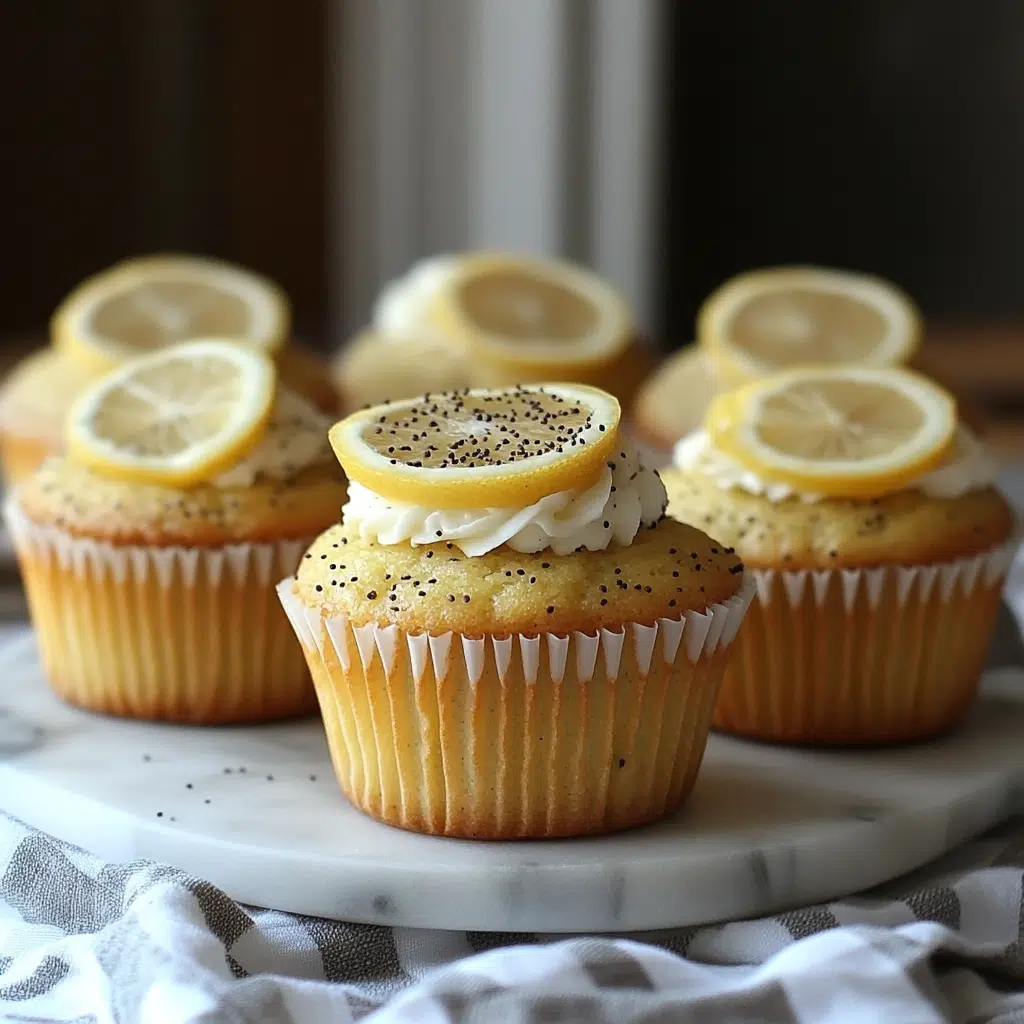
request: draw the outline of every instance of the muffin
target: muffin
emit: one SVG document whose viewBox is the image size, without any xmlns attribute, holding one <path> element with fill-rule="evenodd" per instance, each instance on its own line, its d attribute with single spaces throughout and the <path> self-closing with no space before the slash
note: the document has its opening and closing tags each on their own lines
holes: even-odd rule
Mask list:
<svg viewBox="0 0 1024 1024">
<path fill-rule="evenodd" d="M 191 484 L 163 484 L 132 479 L 130 456 L 149 443 L 145 426 L 129 423 L 125 406 L 112 403 L 95 421 L 131 437 L 123 464 L 104 470 L 90 464 L 81 437 L 72 436 L 68 455 L 48 459 L 9 496 L 5 511 L 25 585 L 44 670 L 54 690 L 68 702 L 90 710 L 129 717 L 199 724 L 255 722 L 313 712 L 315 699 L 304 661 L 273 591 L 279 577 L 292 571 L 312 538 L 336 519 L 345 495 L 344 481 L 325 438 L 329 422 L 305 399 L 284 388 L 270 394 L 269 419 L 258 423 L 246 447 Z M 205 424 L 214 416 L 202 399 L 225 394 L 224 379 L 203 382 L 204 363 L 194 376 L 175 375 L 173 360 L 187 361 L 196 345 L 183 345 L 111 374 L 113 378 L 159 360 L 143 386 L 158 386 L 161 375 L 168 380 L 170 400 L 188 402 L 188 416 Z M 273 365 L 261 355 L 224 344 L 233 359 L 260 361 L 273 381 Z M 103 377 L 78 402 L 88 401 L 112 379 Z M 75 404 L 68 427 L 82 431 Z"/>
<path fill-rule="evenodd" d="M 727 670 L 714 720 L 717 729 L 763 740 L 820 744 L 878 744 L 921 739 L 948 731 L 962 719 L 976 692 L 999 608 L 1003 578 L 1017 546 L 1013 513 L 994 486 L 995 468 L 972 433 L 956 420 L 952 400 L 938 387 L 900 370 L 861 371 L 846 406 L 831 399 L 831 417 L 848 420 L 851 461 L 862 443 L 864 465 L 878 457 L 888 469 L 839 482 L 823 474 L 817 486 L 781 479 L 771 458 L 758 468 L 721 419 L 744 424 L 759 400 L 761 437 L 790 438 L 805 454 L 815 447 L 838 452 L 831 426 L 813 421 L 817 408 L 811 397 L 836 380 L 848 387 L 851 371 L 808 370 L 772 378 L 715 401 L 705 428 L 680 442 L 675 451 L 675 469 L 664 472 L 671 516 L 702 527 L 741 554 L 758 591 Z M 939 445 L 934 458 L 898 467 L 908 447 L 894 438 L 912 420 L 913 404 L 901 404 L 899 394 L 907 382 L 940 398 L 932 409 L 927 398 L 916 410 L 921 420 L 950 418 L 941 431 L 953 430 L 952 440 Z M 765 395 L 787 393 L 791 399 L 785 420 Z"/>
<path fill-rule="evenodd" d="M 664 518 L 665 489 L 618 431 L 618 403 L 595 388 L 551 385 L 433 395 L 358 413 L 332 428 L 332 441 L 351 483 L 341 522 L 320 535 L 279 591 L 313 673 L 338 782 L 352 804 L 381 821 L 422 833 L 485 839 L 570 836 L 614 831 L 650 822 L 676 810 L 694 785 L 729 648 L 750 597 L 739 559 L 699 530 Z"/>
<path fill-rule="evenodd" d="M 653 353 L 638 339 L 628 306 L 607 282 L 579 267 L 561 261 L 532 259 L 518 255 L 474 252 L 426 259 L 383 289 L 374 309 L 371 325 L 344 347 L 335 360 L 335 383 L 345 397 L 344 408 L 351 410 L 386 399 L 405 399 L 430 391 L 463 387 L 495 387 L 551 379 L 584 382 L 612 391 L 622 400 L 629 400 L 654 363 Z"/>
</svg>

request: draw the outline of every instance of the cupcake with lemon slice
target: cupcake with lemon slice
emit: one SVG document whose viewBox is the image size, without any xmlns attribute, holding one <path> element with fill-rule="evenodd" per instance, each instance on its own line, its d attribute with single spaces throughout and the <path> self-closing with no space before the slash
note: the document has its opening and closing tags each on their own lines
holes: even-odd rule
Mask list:
<svg viewBox="0 0 1024 1024">
<path fill-rule="evenodd" d="M 351 484 L 341 523 L 322 534 L 279 590 L 314 675 L 337 777 L 348 798 L 364 812 L 394 825 L 425 833 L 491 839 L 582 835 L 636 826 L 673 812 L 690 792 L 701 760 L 720 679 L 750 593 L 739 559 L 698 530 L 663 517 L 665 490 L 619 431 L 619 407 L 612 395 L 580 385 L 541 385 L 435 394 L 365 410 L 332 427 L 331 441 Z"/>
<path fill-rule="evenodd" d="M 211 339 L 162 348 L 104 375 L 76 400 L 68 417 L 67 455 L 49 459 L 8 499 L 6 518 L 15 544 L 46 675 L 57 692 L 71 703 L 92 710 L 133 717 L 205 724 L 259 721 L 307 713 L 316 707 L 307 669 L 274 593 L 275 581 L 294 569 L 309 540 L 335 520 L 345 496 L 344 481 L 325 437 L 329 422 L 306 399 L 277 384 L 274 362 L 252 347 Z"/>
<path fill-rule="evenodd" d="M 918 350 L 922 320 L 912 301 L 898 287 L 877 277 L 836 269 L 812 267 L 772 267 L 741 274 L 724 283 L 705 300 L 697 317 L 697 344 L 672 356 L 639 390 L 634 408 L 634 423 L 647 441 L 668 451 L 678 439 L 699 428 L 708 406 L 718 392 L 802 365 L 886 366 L 907 364 Z"/>
<path fill-rule="evenodd" d="M 471 252 L 427 259 L 384 288 L 376 305 L 370 329 L 360 334 L 336 359 L 336 377 L 349 409 L 387 399 L 403 399 L 430 391 L 470 386 L 489 387 L 550 380 L 564 380 L 594 384 L 627 398 L 650 367 L 651 357 L 637 341 L 629 306 L 611 285 L 597 275 L 569 262 L 504 253 Z"/>
<path fill-rule="evenodd" d="M 714 722 L 720 729 L 762 739 L 801 743 L 870 744 L 919 739 L 948 731 L 963 717 L 976 691 L 998 612 L 1003 578 L 1017 546 L 1012 510 L 994 486 L 995 468 L 978 441 L 958 420 L 955 400 L 936 383 L 903 369 L 834 367 L 793 370 L 768 377 L 715 399 L 702 430 L 681 441 L 675 451 L 676 469 L 665 473 L 670 515 L 701 526 L 738 551 L 757 583 L 757 595 L 727 672 Z"/>
<path fill-rule="evenodd" d="M 63 448 L 64 420 L 73 400 L 101 375 L 131 359 L 192 338 L 214 336 L 236 339 L 273 357 L 282 381 L 331 414 L 339 404 L 325 361 L 289 340 L 290 312 L 288 300 L 272 281 L 243 268 L 214 259 L 190 256 L 148 256 L 128 260 L 89 278 L 68 295 L 51 319 L 51 344 L 24 359 L 4 381 L 0 394 L 0 456 L 6 481 L 13 484 L 36 468 L 47 456 L 59 453 Z"/>
</svg>

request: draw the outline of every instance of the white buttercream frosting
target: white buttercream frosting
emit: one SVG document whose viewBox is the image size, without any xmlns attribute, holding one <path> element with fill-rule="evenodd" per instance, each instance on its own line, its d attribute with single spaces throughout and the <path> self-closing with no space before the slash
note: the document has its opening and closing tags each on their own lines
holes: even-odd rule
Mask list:
<svg viewBox="0 0 1024 1024">
<path fill-rule="evenodd" d="M 430 330 L 430 307 L 439 291 L 451 274 L 456 264 L 456 256 L 435 256 L 415 264 L 405 275 L 390 282 L 383 288 L 374 308 L 372 322 L 374 330 L 384 339 L 422 334 L 426 330 Z"/>
<path fill-rule="evenodd" d="M 285 388 L 280 388 L 275 400 L 275 407 L 261 440 L 246 456 L 212 480 L 211 485 L 221 488 L 251 487 L 258 478 L 280 481 L 288 480 L 310 466 L 332 461 L 333 455 L 327 439 L 327 434 L 332 422 L 305 398 Z"/>
<path fill-rule="evenodd" d="M 697 431 L 677 442 L 673 455 L 673 462 L 677 468 L 711 477 L 721 489 L 738 489 L 778 502 L 794 497 L 811 503 L 823 500 L 823 495 L 798 490 L 787 484 L 767 481 L 714 447 L 706 432 Z M 940 466 L 906 484 L 900 489 L 918 491 L 932 498 L 955 498 L 993 485 L 997 475 L 997 466 L 978 439 L 967 428 L 959 427 L 950 455 Z"/>
<path fill-rule="evenodd" d="M 453 543 L 470 557 L 480 556 L 505 544 L 517 552 L 532 553 L 548 549 L 560 556 L 579 549 L 602 550 L 612 544 L 629 545 L 642 527 L 651 526 L 662 518 L 667 502 L 665 489 L 657 473 L 643 465 L 634 446 L 624 440 L 620 452 L 604 469 L 599 479 L 590 487 L 553 493 L 526 507 L 508 508 L 444 509 L 394 502 L 352 481 L 349 486 L 349 500 L 342 510 L 345 523 L 356 526 L 362 540 L 383 545 Z"/>
</svg>

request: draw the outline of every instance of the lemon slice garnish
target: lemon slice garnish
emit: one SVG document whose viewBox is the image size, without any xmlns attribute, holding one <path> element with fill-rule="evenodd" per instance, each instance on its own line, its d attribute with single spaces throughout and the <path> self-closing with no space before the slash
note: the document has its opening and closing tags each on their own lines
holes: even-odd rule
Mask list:
<svg viewBox="0 0 1024 1024">
<path fill-rule="evenodd" d="M 748 380 L 799 365 L 832 365 L 888 366 L 906 363 L 915 352 L 920 338 L 920 317 L 912 302 L 896 287 L 878 278 L 836 270 L 794 267 L 758 270 L 733 278 L 705 300 L 698 317 L 698 338 L 714 355 L 724 378 L 734 381 Z"/>
<path fill-rule="evenodd" d="M 289 303 L 281 290 L 270 281 L 247 270 L 217 260 L 186 256 L 151 256 L 123 262 L 83 282 L 64 301 L 53 316 L 51 331 L 54 344 L 84 365 L 99 370 L 110 369 L 126 360 L 172 344 L 195 338 L 215 337 L 235 339 L 272 354 L 283 346 L 290 327 Z"/>
<path fill-rule="evenodd" d="M 68 455 L 104 474 L 120 479 L 174 486 L 190 486 L 212 478 L 249 452 L 260 440 L 273 408 L 276 374 L 274 363 L 260 351 L 224 340 L 199 340 L 168 348 L 126 364 L 97 381 L 74 402 L 67 418 Z"/>
<path fill-rule="evenodd" d="M 494 389 L 481 389 L 431 394 L 413 400 L 387 404 L 360 411 L 335 424 L 328 435 L 335 452 L 350 479 L 391 500 L 442 508 L 523 507 L 551 493 L 588 486 L 597 480 L 610 457 L 617 451 L 620 410 L 616 399 L 605 392 L 582 385 L 556 384 Z"/>
<path fill-rule="evenodd" d="M 954 438 L 957 421 L 956 401 L 943 388 L 918 374 L 895 368 L 834 367 L 797 369 L 771 376 L 715 398 L 704 422 L 714 446 L 766 480 L 831 497 L 874 497 L 897 490 L 942 462 Z"/>
<path fill-rule="evenodd" d="M 430 321 L 455 344 L 463 344 L 474 357 L 527 379 L 572 379 L 581 369 L 610 362 L 624 350 L 630 341 L 632 325 L 629 307 L 608 283 L 583 269 L 565 262 L 495 254 L 476 254 L 453 263 L 435 295 Z"/>
</svg>

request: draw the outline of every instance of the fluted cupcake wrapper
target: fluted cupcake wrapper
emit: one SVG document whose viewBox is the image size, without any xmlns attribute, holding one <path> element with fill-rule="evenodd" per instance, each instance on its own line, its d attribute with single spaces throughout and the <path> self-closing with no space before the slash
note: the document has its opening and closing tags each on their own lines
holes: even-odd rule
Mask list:
<svg viewBox="0 0 1024 1024">
<path fill-rule="evenodd" d="M 414 831 L 477 838 L 553 837 L 613 831 L 653 821 L 676 809 L 691 791 L 703 754 L 715 701 L 730 648 L 754 592 L 752 580 L 730 601 L 650 625 L 627 623 L 618 631 L 602 629 L 594 633 L 483 636 L 410 634 L 394 626 L 354 625 L 344 617 L 328 617 L 298 600 L 291 577 L 278 586 L 280 598 L 307 657 L 321 705 L 333 763 L 341 787 L 352 803 L 374 817 Z"/>
<path fill-rule="evenodd" d="M 317 706 L 303 655 L 276 598 L 273 581 L 294 570 L 311 539 L 205 548 L 120 545 L 74 536 L 55 527 L 31 522 L 12 497 L 5 503 L 4 516 L 17 553 L 45 673 L 56 692 L 71 703 L 91 710 L 132 717 L 204 724 L 254 722 L 311 713 Z"/>
<path fill-rule="evenodd" d="M 792 572 L 748 568 L 757 592 L 724 679 L 714 720 L 716 729 L 781 742 L 828 744 L 879 744 L 919 739 L 947 732 L 963 717 L 977 690 L 1000 605 L 1003 580 L 1020 543 L 1015 539 L 972 557 L 939 564 Z"/>
</svg>

